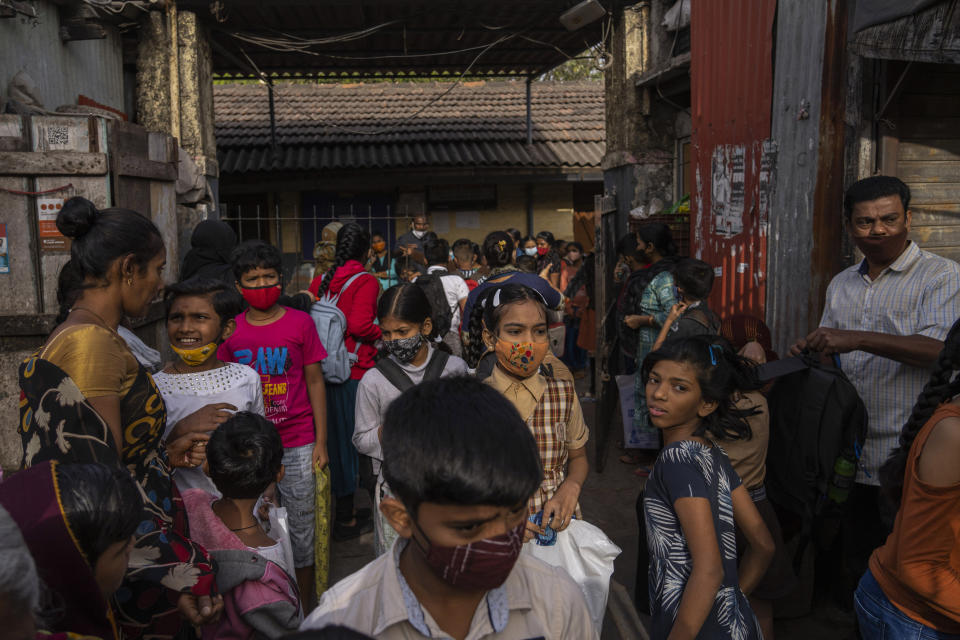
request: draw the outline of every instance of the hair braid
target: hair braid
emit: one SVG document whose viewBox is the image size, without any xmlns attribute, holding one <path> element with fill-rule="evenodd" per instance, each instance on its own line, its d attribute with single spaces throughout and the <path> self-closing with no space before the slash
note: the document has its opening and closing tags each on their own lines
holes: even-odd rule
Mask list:
<svg viewBox="0 0 960 640">
<path fill-rule="evenodd" d="M 333 264 L 324 274 L 316 295 L 317 299 L 323 297 L 327 292 L 337 269 L 343 266 L 350 260 L 362 260 L 370 247 L 370 236 L 366 230 L 357 223 L 348 223 L 341 228 L 337 234 L 336 246 Z"/>
<path fill-rule="evenodd" d="M 960 368 L 960 319 L 951 328 L 946 338 L 935 369 L 913 407 L 910 418 L 900 431 L 899 444 L 880 468 L 880 479 L 884 494 L 893 504 L 899 507 L 901 499 L 907 463 L 911 447 L 919 432 L 929 420 L 941 404 L 960 392 L 960 378 L 954 379 L 956 373 Z"/>
<path fill-rule="evenodd" d="M 471 368 L 476 368 L 487 349 L 482 337 L 483 325 L 484 304 L 498 288 L 492 287 L 480 295 L 473 304 L 465 336 L 465 342 L 463 354 L 466 361 Z"/>
</svg>

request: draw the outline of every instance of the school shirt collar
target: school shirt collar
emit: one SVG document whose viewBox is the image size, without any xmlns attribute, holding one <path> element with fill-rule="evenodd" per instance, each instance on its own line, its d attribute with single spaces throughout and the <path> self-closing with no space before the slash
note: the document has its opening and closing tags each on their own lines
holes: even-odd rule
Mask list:
<svg viewBox="0 0 960 640">
<path fill-rule="evenodd" d="M 907 246 L 897 259 L 882 271 L 880 275 L 882 275 L 888 271 L 901 272 L 908 270 L 921 256 L 921 251 L 916 243 L 908 240 Z M 858 274 L 867 279 L 869 272 L 869 265 L 865 257 L 857 269 Z"/>
<path fill-rule="evenodd" d="M 381 584 L 382 594 L 378 616 L 374 630 L 374 636 L 378 637 L 388 628 L 396 624 L 406 621 L 419 633 L 426 637 L 435 637 L 431 628 L 438 626 L 422 607 L 400 571 L 399 562 L 401 553 L 409 541 L 399 537 L 391 550 L 393 562 L 388 563 L 385 578 Z M 500 633 L 506 628 L 511 610 L 532 609 L 532 601 L 515 576 L 515 572 L 511 572 L 504 584 L 487 592 L 484 598 L 487 606 L 488 620 L 491 628 L 490 633 Z M 467 637 L 477 630 L 472 624 Z"/>
<path fill-rule="evenodd" d="M 513 403 L 525 421 L 528 418 L 539 403 L 546 389 L 545 378 L 538 372 L 528 378 L 521 380 L 512 377 L 503 371 L 499 366 L 495 365 L 488 381 L 491 386 L 505 396 Z"/>
</svg>

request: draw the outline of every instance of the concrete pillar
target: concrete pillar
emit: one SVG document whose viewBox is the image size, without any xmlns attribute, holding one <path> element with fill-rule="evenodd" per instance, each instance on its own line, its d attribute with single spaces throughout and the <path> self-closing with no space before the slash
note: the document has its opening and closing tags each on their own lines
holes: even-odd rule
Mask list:
<svg viewBox="0 0 960 640">
<path fill-rule="evenodd" d="M 145 16 L 141 25 L 141 37 L 138 48 L 137 75 L 137 121 L 149 130 L 167 133 L 178 139 L 178 143 L 193 159 L 205 176 L 215 180 L 219 174 L 216 158 L 213 105 L 212 76 L 212 57 L 208 33 L 192 11 L 176 11 L 172 5 L 167 12 L 152 11 Z"/>
</svg>

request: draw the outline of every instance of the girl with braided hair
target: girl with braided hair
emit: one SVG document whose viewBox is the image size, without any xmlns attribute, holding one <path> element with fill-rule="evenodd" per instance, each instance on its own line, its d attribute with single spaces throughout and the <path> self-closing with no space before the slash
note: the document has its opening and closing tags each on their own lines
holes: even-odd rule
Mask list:
<svg viewBox="0 0 960 640">
<path fill-rule="evenodd" d="M 960 638 L 960 555 L 960 470 L 960 398 L 955 397 L 960 393 L 960 321 L 956 321 L 947 336 L 935 370 L 913 408 L 911 416 L 901 431 L 899 445 L 880 469 L 880 478 L 884 495 L 899 507 L 892 532 L 883 546 L 875 550 L 855 594 L 855 603 L 861 632 L 865 638 Z"/>
<path fill-rule="evenodd" d="M 380 327 L 375 324 L 377 301 L 381 288 L 377 277 L 365 271 L 363 263 L 370 248 L 370 234 L 357 223 L 347 223 L 338 232 L 333 264 L 327 271 L 314 279 L 309 290 L 319 299 L 326 295 L 335 298 L 337 307 L 343 312 L 347 322 L 344 343 L 348 352 L 357 356 L 351 368 L 350 380 L 337 384 L 326 382 L 328 435 L 327 443 L 330 462 L 332 492 L 336 502 L 332 534 L 335 540 L 347 540 L 372 530 L 373 525 L 370 510 L 354 511 L 354 498 L 360 466 L 358 453 L 352 441 L 354 433 L 356 397 L 359 382 L 365 373 L 375 365 L 376 349 L 374 345 L 381 337 Z"/>
<path fill-rule="evenodd" d="M 578 498 L 588 472 L 586 449 L 588 432 L 573 382 L 544 375 L 540 368 L 549 350 L 547 326 L 547 305 L 542 294 L 531 288 L 516 284 L 505 284 L 487 288 L 474 305 L 470 320 L 470 341 L 466 354 L 469 365 L 475 366 L 487 351 L 495 353 L 496 363 L 484 381 L 511 401 L 532 432 L 537 442 L 544 474 L 540 488 L 530 499 L 527 510 L 530 516 L 540 515 L 539 525 L 528 523 L 526 539 L 546 532 L 546 526 L 561 532 L 569 525 L 572 517 L 580 517 Z"/>
</svg>

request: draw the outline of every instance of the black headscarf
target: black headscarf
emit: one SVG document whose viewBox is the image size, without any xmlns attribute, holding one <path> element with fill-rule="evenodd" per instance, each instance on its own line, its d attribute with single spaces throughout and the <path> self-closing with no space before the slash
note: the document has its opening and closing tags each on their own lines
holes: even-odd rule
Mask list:
<svg viewBox="0 0 960 640">
<path fill-rule="evenodd" d="M 188 252 L 182 265 L 180 279 L 184 280 L 194 277 L 211 278 L 233 284 L 235 280 L 231 265 L 231 254 L 237 243 L 237 235 L 227 223 L 215 220 L 204 220 L 195 227 L 191 237 L 191 248 Z"/>
</svg>

